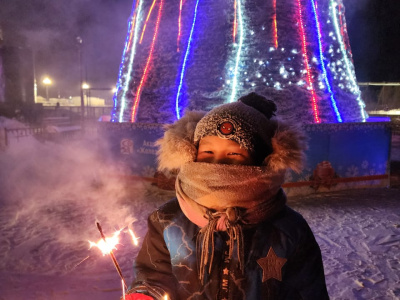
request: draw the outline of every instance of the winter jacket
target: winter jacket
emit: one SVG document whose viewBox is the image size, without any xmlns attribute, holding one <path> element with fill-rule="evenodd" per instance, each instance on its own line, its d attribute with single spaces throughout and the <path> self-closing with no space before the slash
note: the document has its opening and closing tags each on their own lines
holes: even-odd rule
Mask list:
<svg viewBox="0 0 400 300">
<path fill-rule="evenodd" d="M 259 224 L 255 227 L 244 229 L 244 272 L 240 271 L 237 258 L 234 254 L 230 260 L 228 254 L 227 236 L 226 232 L 214 232 L 215 248 L 212 269 L 204 284 L 199 281 L 196 253 L 196 237 L 200 228 L 188 220 L 179 207 L 178 201 L 174 199 L 164 205 L 150 215 L 148 221 L 148 231 L 134 265 L 134 273 L 135 279 L 131 286 L 130 292 L 138 292 L 150 295 L 156 299 L 162 299 L 166 293 L 172 300 L 195 299 L 289 299 L 316 299 L 320 300 L 329 299 L 325 283 L 323 266 L 320 249 L 309 226 L 300 214 L 287 207 L 272 219 Z"/>
</svg>

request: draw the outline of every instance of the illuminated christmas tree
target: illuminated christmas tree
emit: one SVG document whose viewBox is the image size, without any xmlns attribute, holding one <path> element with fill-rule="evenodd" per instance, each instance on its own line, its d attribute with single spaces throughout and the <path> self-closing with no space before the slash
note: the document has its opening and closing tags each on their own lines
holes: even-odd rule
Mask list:
<svg viewBox="0 0 400 300">
<path fill-rule="evenodd" d="M 134 0 L 132 13 L 130 17 L 126 42 L 122 59 L 112 115 L 112 122 L 170 123 L 181 117 L 185 110 L 207 110 L 222 103 L 235 101 L 238 97 L 253 91 L 272 98 L 277 102 L 280 114 L 304 124 L 317 123 L 364 122 L 367 117 L 356 79 L 346 27 L 342 0 L 140 0 Z"/>
</svg>

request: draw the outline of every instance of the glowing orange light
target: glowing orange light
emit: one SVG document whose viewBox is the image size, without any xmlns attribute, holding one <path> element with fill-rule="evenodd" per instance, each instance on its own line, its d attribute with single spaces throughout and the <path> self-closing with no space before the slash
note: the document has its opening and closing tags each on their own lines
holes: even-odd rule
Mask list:
<svg viewBox="0 0 400 300">
<path fill-rule="evenodd" d="M 135 12 L 132 22 L 130 34 L 128 44 L 128 52 L 131 47 L 132 43 L 132 38 L 135 30 L 135 26 L 137 15 L 137 8 L 140 1 L 141 0 L 138 0 L 135 6 Z"/>
<path fill-rule="evenodd" d="M 137 111 L 138 105 L 140 101 L 140 98 L 141 90 L 147 76 L 147 71 L 151 60 L 158 31 L 161 15 L 162 8 L 163 4 L 163 0 L 160 0 L 160 4 L 157 19 L 155 30 L 151 46 L 150 51 L 143 74 L 138 89 L 136 93 L 136 96 L 132 111 L 131 118 L 131 122 L 135 122 Z"/>
<path fill-rule="evenodd" d="M 179 12 L 178 25 L 178 29 L 177 46 L 177 52 L 181 51 L 179 49 L 179 45 L 181 34 L 181 17 L 183 4 L 183 0 L 180 0 Z"/>
<path fill-rule="evenodd" d="M 155 4 L 156 0 L 154 0 L 151 6 L 146 19 L 145 22 L 142 32 L 141 37 L 139 43 L 140 44 L 141 44 L 143 39 L 144 33 L 146 29 L 147 23 L 149 19 L 150 16 Z"/>
<path fill-rule="evenodd" d="M 108 238 L 106 236 L 106 242 L 102 239 L 95 243 L 91 241 L 89 241 L 90 246 L 90 250 L 92 247 L 96 247 L 104 254 L 102 255 L 110 254 L 111 251 L 117 249 L 116 246 L 117 245 L 118 245 L 120 240 L 119 237 L 121 230 L 114 232 L 113 236 Z"/>
<path fill-rule="evenodd" d="M 273 21 L 273 32 L 275 48 L 277 49 L 278 47 L 278 38 L 277 27 L 277 23 L 276 12 L 277 14 L 276 7 L 276 0 L 273 0 L 273 8 L 274 12 Z"/>
</svg>

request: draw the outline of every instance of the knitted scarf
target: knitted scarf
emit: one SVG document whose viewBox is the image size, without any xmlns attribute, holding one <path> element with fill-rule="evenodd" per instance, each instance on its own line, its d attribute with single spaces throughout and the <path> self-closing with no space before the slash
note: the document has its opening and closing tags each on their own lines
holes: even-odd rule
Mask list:
<svg viewBox="0 0 400 300">
<path fill-rule="evenodd" d="M 237 254 L 240 268 L 243 272 L 244 249 L 243 244 L 243 235 L 242 230 L 243 226 L 252 226 L 270 218 L 283 209 L 287 198 L 277 195 L 284 180 L 285 171 L 274 173 L 269 172 L 267 167 L 259 166 L 216 164 L 197 162 L 190 162 L 182 166 L 176 180 L 176 193 L 181 208 L 186 217 L 201 228 L 196 241 L 197 248 L 200 280 L 204 283 L 204 275 L 211 273 L 214 250 L 214 231 L 226 231 L 229 237 L 229 258 L 232 258 L 235 240 L 237 244 Z"/>
</svg>

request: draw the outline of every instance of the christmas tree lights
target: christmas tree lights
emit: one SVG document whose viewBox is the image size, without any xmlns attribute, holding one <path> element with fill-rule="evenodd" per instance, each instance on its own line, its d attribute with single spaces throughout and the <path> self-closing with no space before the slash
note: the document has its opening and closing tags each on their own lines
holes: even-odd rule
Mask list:
<svg viewBox="0 0 400 300">
<path fill-rule="evenodd" d="M 188 41 L 186 50 L 182 65 L 180 74 L 180 78 L 176 98 L 176 107 L 175 105 L 177 119 L 180 119 L 181 115 L 179 101 L 180 100 L 183 81 L 184 76 L 186 68 L 186 63 L 190 52 L 190 48 L 192 41 L 193 32 L 195 27 L 196 22 L 198 5 L 200 0 L 197 0 L 193 16 L 193 20 L 189 38 Z"/>
<path fill-rule="evenodd" d="M 336 118 L 338 122 L 342 122 L 342 119 L 339 111 L 337 107 L 336 101 L 334 98 L 333 92 L 331 86 L 330 81 L 328 78 L 328 76 L 326 68 L 326 62 L 323 54 L 322 45 L 321 40 L 322 42 L 321 28 L 318 17 L 318 15 L 316 7 L 314 0 L 310 0 L 312 5 L 313 11 L 314 16 L 316 25 L 318 48 L 320 62 L 322 73 L 323 71 L 324 80 L 330 96 L 332 106 L 336 115 Z"/>
<path fill-rule="evenodd" d="M 301 0 L 238 0 L 226 1 L 204 0 L 183 0 L 166 2 L 159 0 L 135 0 L 130 19 L 119 74 L 112 115 L 112 122 L 136 122 L 169 123 L 181 117 L 185 110 L 199 109 L 208 110 L 216 105 L 234 101 L 244 94 L 254 91 L 274 99 L 280 108 L 280 113 L 301 123 L 364 122 L 367 117 L 356 80 L 347 33 L 342 0 Z M 157 17 L 153 14 L 158 6 Z"/>
<path fill-rule="evenodd" d="M 303 20 L 302 5 L 300 0 L 297 0 L 298 4 L 299 24 L 300 34 L 302 43 L 302 47 L 304 59 L 304 62 L 306 70 L 306 74 L 307 82 L 308 86 L 311 91 L 312 99 L 312 107 L 314 115 L 314 118 L 316 123 L 320 123 L 321 122 L 319 116 L 318 108 L 317 103 L 316 94 L 311 76 L 311 72 L 308 55 L 307 54 L 307 42 L 305 33 L 304 28 Z"/>
<path fill-rule="evenodd" d="M 136 95 L 131 115 L 131 122 L 135 122 L 136 117 L 139 104 L 140 100 L 140 97 L 143 85 L 146 79 L 149 66 L 153 54 L 155 42 L 157 37 L 159 26 L 161 15 L 163 3 L 163 0 L 160 0 L 159 9 L 153 37 L 149 54 L 147 60 L 139 86 L 136 92 Z"/>
</svg>

